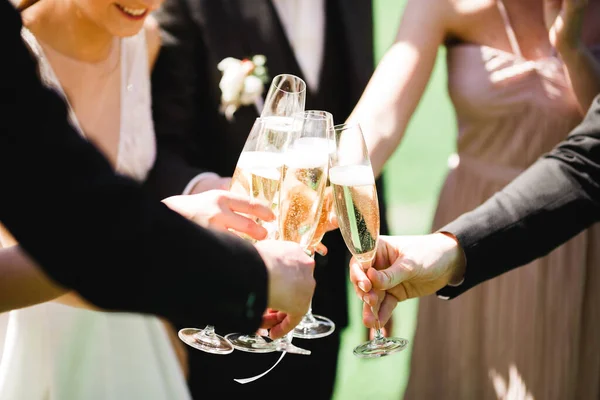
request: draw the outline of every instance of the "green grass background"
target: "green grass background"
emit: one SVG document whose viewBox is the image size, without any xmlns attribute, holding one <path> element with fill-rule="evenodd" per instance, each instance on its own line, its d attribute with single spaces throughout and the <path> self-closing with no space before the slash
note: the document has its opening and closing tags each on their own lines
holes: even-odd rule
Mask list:
<svg viewBox="0 0 600 400">
<path fill-rule="evenodd" d="M 401 144 L 387 164 L 385 169 L 386 193 L 390 226 L 393 234 L 421 234 L 429 231 L 439 191 L 447 170 L 446 165 L 448 155 L 453 151 L 456 134 L 455 118 L 446 90 L 445 50 L 441 47 L 432 78 L 412 120 Z M 370 399 L 387 400 L 398 400 L 402 397 L 408 378 L 412 345 L 402 353 L 380 359 L 366 360 L 356 358 L 352 353 L 352 348 L 364 340 L 364 329 L 361 323 L 361 303 L 349 289 L 351 323 L 343 334 L 334 400 Z M 375 57 L 379 61 L 394 39 L 406 0 L 374 0 L 375 36 Z M 418 301 L 407 301 L 398 306 L 394 315 L 394 335 L 412 340 L 416 323 Z"/>
</svg>

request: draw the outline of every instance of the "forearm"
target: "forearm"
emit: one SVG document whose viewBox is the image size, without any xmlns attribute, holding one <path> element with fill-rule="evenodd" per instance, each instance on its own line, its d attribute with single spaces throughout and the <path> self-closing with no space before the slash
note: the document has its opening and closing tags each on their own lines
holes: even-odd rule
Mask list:
<svg viewBox="0 0 600 400">
<path fill-rule="evenodd" d="M 13 7 L 4 0 L 0 0 L 0 43 L 10 57 L 2 63 L 5 73 L 0 75 L 0 117 L 7 126 L 18 126 L 18 130 L 6 128 L 0 132 L 0 170 L 19 172 L 3 175 L 0 202 L 0 219 L 26 252 L 56 281 L 65 287 L 73 288 L 87 300 L 105 309 L 137 312 L 161 315 L 173 320 L 184 320 L 195 326 L 208 323 L 227 325 L 227 329 L 252 331 L 258 327 L 267 301 L 267 273 L 264 263 L 253 246 L 231 235 L 220 234 L 200 228 L 151 198 L 135 182 L 115 174 L 106 159 L 89 143 L 79 136 L 68 123 L 66 105 L 55 92 L 44 87 L 37 77 L 37 66 L 20 37 L 21 21 Z M 220 265 L 227 265 L 226 277 L 223 270 Z"/>
<path fill-rule="evenodd" d="M 583 115 L 589 108 L 597 94 L 600 93 L 600 65 L 589 49 L 583 45 L 572 48 L 565 48 L 560 51 L 560 55 L 564 63 L 564 68 L 574 92 Z"/>
<path fill-rule="evenodd" d="M 442 229 L 455 235 L 464 251 L 466 258 L 466 267 L 465 282 L 458 288 L 444 289 L 444 295 L 454 296 L 484 281 L 526 264 L 548 253 L 599 219 L 599 206 L 578 194 L 578 190 L 569 179 L 560 171 L 560 167 L 548 160 L 544 160 L 529 170 L 503 191 L 499 193 L 475 210 L 462 216 Z M 539 191 L 532 192 L 529 188 L 539 186 L 540 180 L 550 178 L 550 182 Z"/>
<path fill-rule="evenodd" d="M 479 283 L 545 255 L 555 248 L 600 219 L 600 95 L 595 100 L 585 119 L 564 142 L 527 170 L 508 186 L 477 209 L 460 217 L 441 230 L 453 233 L 457 237 L 466 255 L 466 265 L 465 283 L 458 288 L 446 288 L 441 291 L 446 296 L 453 297 Z"/>
<path fill-rule="evenodd" d="M 399 68 L 402 69 L 404 55 L 408 49 L 405 44 L 396 43 L 383 57 L 359 101 L 346 122 L 351 123 L 360 123 L 365 139 L 373 169 L 376 176 L 381 173 L 385 164 L 399 145 L 413 111 L 416 106 L 416 100 L 412 106 L 402 103 L 407 98 L 402 95 L 407 89 L 408 81 L 399 73 Z"/>
<path fill-rule="evenodd" d="M 52 281 L 49 277 L 45 275 L 37 264 L 18 246 L 7 247 L 0 249 L 0 313 L 30 306 L 52 300 L 60 296 L 66 292 L 64 288 Z"/>
<path fill-rule="evenodd" d="M 349 118 L 349 122 L 359 122 L 362 127 L 374 172 L 378 177 L 386 162 L 399 145 L 409 122 L 424 92 L 434 67 L 438 51 L 446 35 L 449 17 L 453 12 L 450 2 L 431 2 L 424 0 L 408 0 L 399 27 L 395 43 L 380 61 L 359 102 Z"/>
</svg>

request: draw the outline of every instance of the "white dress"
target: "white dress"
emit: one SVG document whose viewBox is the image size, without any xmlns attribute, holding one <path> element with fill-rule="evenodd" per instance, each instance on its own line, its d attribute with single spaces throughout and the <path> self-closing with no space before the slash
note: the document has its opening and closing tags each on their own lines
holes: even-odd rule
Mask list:
<svg viewBox="0 0 600 400">
<path fill-rule="evenodd" d="M 45 303 L 10 313 L 3 356 L 0 365 L 0 400 L 138 400 L 168 400 L 191 399 L 187 385 L 168 335 L 162 322 L 156 317 L 125 313 L 108 313 L 83 310 L 55 303 Z M 155 143 L 151 111 L 147 51 L 144 31 L 137 35 L 121 40 L 120 52 L 121 62 L 121 116 L 117 171 L 140 181 L 144 180 L 154 161 L 155 155 Z M 39 59 L 41 75 L 46 84 L 64 93 L 39 44 L 30 32 L 24 29 L 23 36 Z M 80 126 L 71 109 L 71 119 L 75 126 Z"/>
</svg>

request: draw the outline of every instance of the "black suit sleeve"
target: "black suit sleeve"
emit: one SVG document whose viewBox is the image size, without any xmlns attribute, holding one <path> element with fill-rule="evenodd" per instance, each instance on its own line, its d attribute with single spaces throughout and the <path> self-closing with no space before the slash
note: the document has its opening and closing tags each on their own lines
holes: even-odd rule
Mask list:
<svg viewBox="0 0 600 400">
<path fill-rule="evenodd" d="M 200 71 L 195 61 L 201 44 L 195 24 L 191 19 L 190 12 L 183 0 L 167 0 L 160 9 L 153 14 L 161 28 L 161 48 L 152 73 L 153 116 L 157 142 L 157 160 L 148 180 L 148 186 L 161 198 L 181 193 L 189 181 L 198 174 L 206 171 L 192 166 L 189 159 L 196 154 L 193 138 L 196 130 L 200 129 L 198 115 L 196 96 Z M 196 159 L 194 165 L 199 164 Z"/>
<path fill-rule="evenodd" d="M 600 95 L 594 101 L 584 121 L 570 133 L 567 139 L 522 174 L 513 182 L 477 209 L 462 216 L 442 229 L 456 235 L 467 256 L 467 266 L 464 284 L 458 287 L 446 287 L 438 293 L 443 296 L 454 297 L 477 284 L 520 266 L 548 253 L 600 219 Z"/>
<path fill-rule="evenodd" d="M 26 251 L 39 263 L 50 277 L 65 286 L 77 290 L 83 297 L 102 308 L 156 314 L 201 327 L 209 323 L 227 330 L 252 332 L 256 329 L 266 306 L 267 273 L 264 264 L 253 246 L 231 235 L 214 233 L 196 226 L 149 197 L 136 182 L 115 175 L 108 163 L 93 146 L 82 139 L 68 123 L 65 103 L 52 91 L 43 86 L 37 76 L 37 65 L 20 37 L 21 18 L 7 0 L 0 0 L 0 46 L 7 55 L 0 65 L 0 119 L 3 125 L 0 129 L 0 218 Z"/>
</svg>

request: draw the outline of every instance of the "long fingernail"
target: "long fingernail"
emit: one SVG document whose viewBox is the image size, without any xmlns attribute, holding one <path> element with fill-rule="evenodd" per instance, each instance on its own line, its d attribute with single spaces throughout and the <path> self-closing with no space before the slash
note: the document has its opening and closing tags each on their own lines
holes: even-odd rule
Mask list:
<svg viewBox="0 0 600 400">
<path fill-rule="evenodd" d="M 370 306 L 371 304 L 370 305 L 370 300 L 368 295 L 364 295 L 362 300 L 368 305 Z"/>
<path fill-rule="evenodd" d="M 326 255 L 326 252 L 321 249 L 316 249 L 316 251 L 319 255 L 324 256 Z"/>
<path fill-rule="evenodd" d="M 365 289 L 364 282 L 363 283 L 362 281 L 358 283 L 358 287 L 364 292 L 366 293 L 368 291 Z"/>
</svg>

